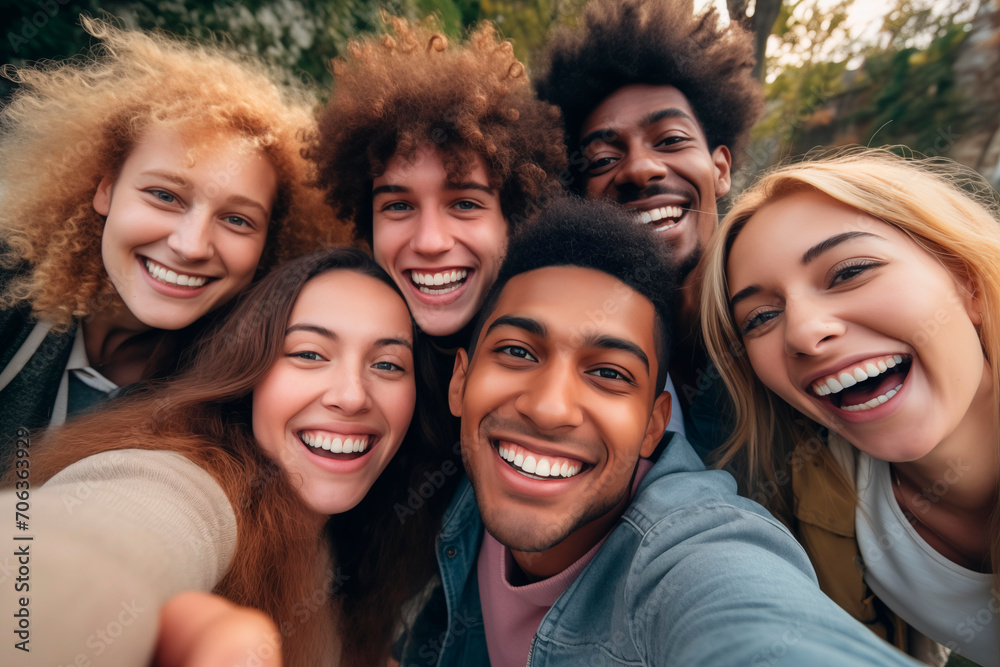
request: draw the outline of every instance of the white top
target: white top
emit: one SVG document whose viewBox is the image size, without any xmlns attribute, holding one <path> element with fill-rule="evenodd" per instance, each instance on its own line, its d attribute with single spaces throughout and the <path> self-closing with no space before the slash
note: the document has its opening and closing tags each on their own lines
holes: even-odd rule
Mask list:
<svg viewBox="0 0 1000 667">
<path fill-rule="evenodd" d="M 956 652 L 986 667 L 1000 667 L 1000 597 L 991 596 L 992 576 L 967 569 L 945 558 L 924 541 L 905 518 L 893 494 L 889 464 L 859 452 L 856 483 L 859 502 L 856 513 L 856 526 L 859 549 L 865 565 L 864 579 L 877 597 L 915 629 Z"/>
</svg>

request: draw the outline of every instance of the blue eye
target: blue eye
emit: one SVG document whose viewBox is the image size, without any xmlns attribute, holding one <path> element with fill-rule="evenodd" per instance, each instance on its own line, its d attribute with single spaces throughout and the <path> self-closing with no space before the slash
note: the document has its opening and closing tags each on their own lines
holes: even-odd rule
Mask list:
<svg viewBox="0 0 1000 667">
<path fill-rule="evenodd" d="M 383 211 L 403 211 L 412 210 L 413 207 L 403 202 L 393 202 L 383 207 Z"/>
<path fill-rule="evenodd" d="M 457 209 L 468 211 L 477 209 L 482 208 L 479 204 L 468 200 L 463 200 L 456 203 L 455 206 Z"/>
<path fill-rule="evenodd" d="M 176 203 L 177 201 L 176 197 L 172 194 L 164 190 L 158 189 L 151 189 L 147 191 L 154 196 L 162 202 L 170 204 Z"/>
<path fill-rule="evenodd" d="M 249 221 L 244 218 L 240 216 L 235 215 L 225 216 L 224 220 L 229 223 L 235 226 L 240 227 L 251 227 L 253 226 Z"/>
</svg>

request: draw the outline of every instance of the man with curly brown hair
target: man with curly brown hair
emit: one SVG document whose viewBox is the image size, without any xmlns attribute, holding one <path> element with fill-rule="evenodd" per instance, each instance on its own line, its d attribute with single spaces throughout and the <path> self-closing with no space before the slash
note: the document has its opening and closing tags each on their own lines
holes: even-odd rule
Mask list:
<svg viewBox="0 0 1000 667">
<path fill-rule="evenodd" d="M 717 200 L 730 192 L 733 155 L 739 153 L 763 107 L 762 87 L 753 75 L 753 47 L 750 35 L 734 23 L 720 27 L 718 14 L 711 8 L 699 15 L 690 14 L 690 3 L 667 0 L 593 0 L 587 4 L 580 28 L 556 31 L 549 43 L 535 78 L 539 97 L 558 106 L 563 112 L 569 157 L 572 189 L 588 197 L 612 199 L 628 209 L 639 223 L 652 225 L 678 265 L 682 276 L 678 352 L 669 372 L 680 392 L 670 391 L 679 400 L 688 437 L 703 456 L 722 442 L 725 426 L 718 414 L 720 383 L 714 379 L 696 335 L 698 283 L 696 268 L 703 247 L 717 225 Z"/>
<path fill-rule="evenodd" d="M 466 344 L 467 328 L 495 277 L 511 226 L 516 226 L 560 186 L 556 177 L 566 164 L 557 110 L 535 98 L 523 65 L 515 58 L 510 42 L 501 40 L 491 24 L 484 24 L 459 43 L 447 38 L 433 22 L 415 24 L 387 16 L 388 33 L 354 40 L 346 55 L 333 61 L 336 88 L 320 120 L 320 133 L 312 153 L 330 204 L 346 220 L 353 220 L 356 239 L 369 243 L 377 260 L 400 287 L 419 327 L 447 349 Z"/>
</svg>

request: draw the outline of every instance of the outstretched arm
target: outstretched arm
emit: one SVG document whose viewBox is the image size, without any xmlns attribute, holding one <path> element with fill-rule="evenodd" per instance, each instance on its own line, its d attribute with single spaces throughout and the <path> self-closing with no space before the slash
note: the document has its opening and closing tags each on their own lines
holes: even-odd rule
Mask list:
<svg viewBox="0 0 1000 667">
<path fill-rule="evenodd" d="M 21 564 L 12 559 L 12 575 L 0 585 L 0 616 L 19 624 L 15 614 L 25 609 L 24 645 L 8 639 L 0 644 L 0 664 L 35 665 L 146 665 L 153 659 L 161 608 L 174 594 L 187 590 L 211 591 L 227 570 L 236 546 L 236 520 L 225 494 L 208 473 L 178 454 L 156 451 L 123 450 L 107 452 L 79 461 L 54 477 L 45 486 L 30 489 L 27 529 L 16 536 L 34 538 L 14 542 L 9 532 L 3 553 L 10 553 L 16 547 L 26 549 L 24 580 L 16 582 Z M 0 507 L 13 511 L 17 500 L 13 492 L 0 493 Z"/>
</svg>

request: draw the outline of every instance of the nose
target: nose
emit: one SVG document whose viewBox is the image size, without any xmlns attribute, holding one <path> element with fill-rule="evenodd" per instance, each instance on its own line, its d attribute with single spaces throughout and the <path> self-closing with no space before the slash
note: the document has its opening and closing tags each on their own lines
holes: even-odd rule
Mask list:
<svg viewBox="0 0 1000 667">
<path fill-rule="evenodd" d="M 827 344 L 844 334 L 846 328 L 843 320 L 837 317 L 819 304 L 805 298 L 787 299 L 784 312 L 785 324 L 785 351 L 789 356 L 810 355 L 821 353 Z"/>
<path fill-rule="evenodd" d="M 213 218 L 209 212 L 191 208 L 177 223 L 167 240 L 168 247 L 177 255 L 186 262 L 195 263 L 210 259 L 214 254 L 214 245 L 212 235 L 214 231 Z"/>
<path fill-rule="evenodd" d="M 444 215 L 438 211 L 424 209 L 417 222 L 417 228 L 410 241 L 410 247 L 414 252 L 424 255 L 439 255 L 451 249 L 455 244 L 455 240 L 449 228 L 449 224 Z"/>
<path fill-rule="evenodd" d="M 668 170 L 664 162 L 653 152 L 646 147 L 633 146 L 628 149 L 627 154 L 622 158 L 623 163 L 614 178 L 615 186 L 632 185 L 642 189 L 651 183 L 664 179 L 668 174 Z"/>
<path fill-rule="evenodd" d="M 555 430 L 566 427 L 576 427 L 583 423 L 583 412 L 580 401 L 581 384 L 574 365 L 550 359 L 540 371 L 532 374 L 528 387 L 515 399 L 514 408 L 542 430 Z"/>
<path fill-rule="evenodd" d="M 357 414 L 367 411 L 371 406 L 371 398 L 360 369 L 345 373 L 342 365 L 335 369 L 329 380 L 329 385 L 322 397 L 322 401 L 325 407 L 349 415 Z"/>
</svg>

